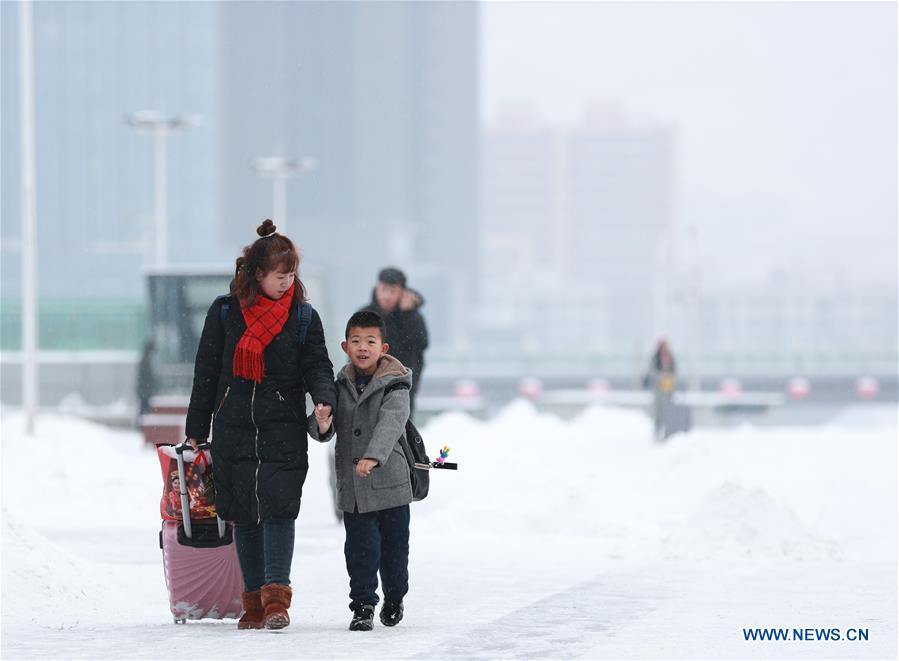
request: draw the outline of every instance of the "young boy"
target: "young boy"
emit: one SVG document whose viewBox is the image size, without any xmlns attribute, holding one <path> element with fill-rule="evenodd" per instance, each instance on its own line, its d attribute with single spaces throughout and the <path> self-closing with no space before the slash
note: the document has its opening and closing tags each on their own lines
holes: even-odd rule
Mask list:
<svg viewBox="0 0 899 661">
<path fill-rule="evenodd" d="M 411 370 L 387 353 L 390 347 L 384 341 L 384 320 L 377 312 L 365 310 L 354 313 L 348 322 L 342 347 L 350 359 L 336 377 L 338 400 L 334 426 L 324 434 L 312 429 L 315 438 L 325 442 L 336 432 L 337 505 L 344 513 L 343 519 L 346 531 L 345 556 L 350 582 L 350 608 L 353 612 L 349 630 L 366 631 L 373 629 L 373 615 L 377 603 L 378 571 L 383 585 L 384 602 L 379 615 L 384 626 L 395 626 L 403 617 L 403 598 L 408 590 L 409 504 L 412 500 L 411 480 L 407 463 L 399 442 L 410 413 Z"/>
</svg>

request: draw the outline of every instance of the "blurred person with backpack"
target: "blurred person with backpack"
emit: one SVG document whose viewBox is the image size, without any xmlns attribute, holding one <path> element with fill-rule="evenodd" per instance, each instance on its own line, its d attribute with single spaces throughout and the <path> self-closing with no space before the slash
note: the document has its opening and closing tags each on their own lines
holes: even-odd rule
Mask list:
<svg viewBox="0 0 899 661">
<path fill-rule="evenodd" d="M 661 338 L 651 359 L 649 370 L 644 378 L 643 384 L 645 388 L 652 388 L 653 402 L 652 408 L 654 424 L 654 437 L 656 441 L 662 441 L 666 436 L 665 421 L 666 415 L 671 407 L 676 385 L 676 369 L 674 357 L 666 338 Z"/>
</svg>

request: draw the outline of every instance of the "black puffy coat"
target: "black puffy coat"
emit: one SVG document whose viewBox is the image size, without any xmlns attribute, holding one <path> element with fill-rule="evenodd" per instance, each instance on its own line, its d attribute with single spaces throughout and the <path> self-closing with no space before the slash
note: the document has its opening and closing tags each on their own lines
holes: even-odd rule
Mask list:
<svg viewBox="0 0 899 661">
<path fill-rule="evenodd" d="M 231 374 L 234 350 L 247 327 L 236 297 L 224 296 L 216 299 L 208 310 L 196 357 L 194 380 L 185 431 L 189 438 L 211 438 L 217 510 L 222 519 L 242 523 L 252 523 L 271 518 L 296 518 L 299 512 L 302 489 L 308 469 L 308 449 L 305 395 L 308 389 L 315 403 L 336 404 L 333 368 L 328 356 L 321 319 L 314 309 L 304 342 L 300 346 L 298 307 L 295 300 L 286 323 L 264 352 L 265 376 L 260 384 Z M 231 303 L 223 322 L 221 311 L 224 301 Z"/>
</svg>

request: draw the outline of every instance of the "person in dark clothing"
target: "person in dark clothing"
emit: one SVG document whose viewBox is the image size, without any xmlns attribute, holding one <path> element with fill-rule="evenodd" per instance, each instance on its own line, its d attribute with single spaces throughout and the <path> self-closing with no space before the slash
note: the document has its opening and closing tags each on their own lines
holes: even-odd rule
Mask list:
<svg viewBox="0 0 899 661">
<path fill-rule="evenodd" d="M 137 395 L 139 403 L 139 413 L 144 414 L 149 413 L 151 409 L 150 404 L 151 397 L 156 393 L 158 386 L 156 376 L 153 367 L 153 355 L 155 352 L 155 343 L 151 338 L 145 342 L 137 369 Z"/>
<path fill-rule="evenodd" d="M 397 268 L 389 267 L 380 271 L 377 284 L 372 293 L 371 303 L 360 309 L 378 312 L 384 319 L 386 330 L 385 342 L 390 346 L 389 353 L 412 371 L 411 405 L 413 413 L 416 394 L 421 381 L 424 364 L 424 352 L 428 345 L 428 333 L 424 319 L 419 310 L 424 304 L 423 296 L 415 290 L 408 288 L 405 274 Z"/>
<path fill-rule="evenodd" d="M 332 364 L 328 357 L 321 318 L 305 301 L 305 289 L 296 274 L 300 258 L 291 240 L 276 233 L 274 224 L 268 219 L 256 231 L 261 237 L 245 248 L 237 263 L 230 295 L 218 297 L 208 310 L 196 358 L 193 387 L 186 422 L 186 434 L 192 444 L 211 438 L 217 515 L 234 524 L 235 542 L 245 585 L 243 596 L 244 612 L 237 626 L 241 629 L 281 629 L 289 624 L 288 610 L 292 597 L 289 576 L 294 544 L 294 531 L 308 466 L 308 432 L 325 433 L 330 429 L 336 398 Z M 315 412 L 306 419 L 305 398 L 307 388 L 315 404 Z M 301 341 L 301 316 L 309 322 Z"/>
</svg>

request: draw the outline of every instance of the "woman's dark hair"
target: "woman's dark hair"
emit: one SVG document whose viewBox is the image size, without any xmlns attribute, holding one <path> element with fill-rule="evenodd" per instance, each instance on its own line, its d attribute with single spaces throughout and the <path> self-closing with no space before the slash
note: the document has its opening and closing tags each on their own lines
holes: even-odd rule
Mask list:
<svg viewBox="0 0 899 661">
<path fill-rule="evenodd" d="M 296 286 L 294 296 L 302 301 L 306 300 L 305 288 L 296 273 L 300 260 L 298 252 L 292 241 L 288 237 L 276 233 L 276 227 L 271 219 L 266 219 L 256 230 L 260 238 L 251 245 L 244 247 L 242 256 L 237 258 L 235 278 L 232 284 L 232 294 L 236 295 L 242 308 L 251 307 L 262 293 L 257 277 L 275 271 L 294 273 Z"/>
</svg>

